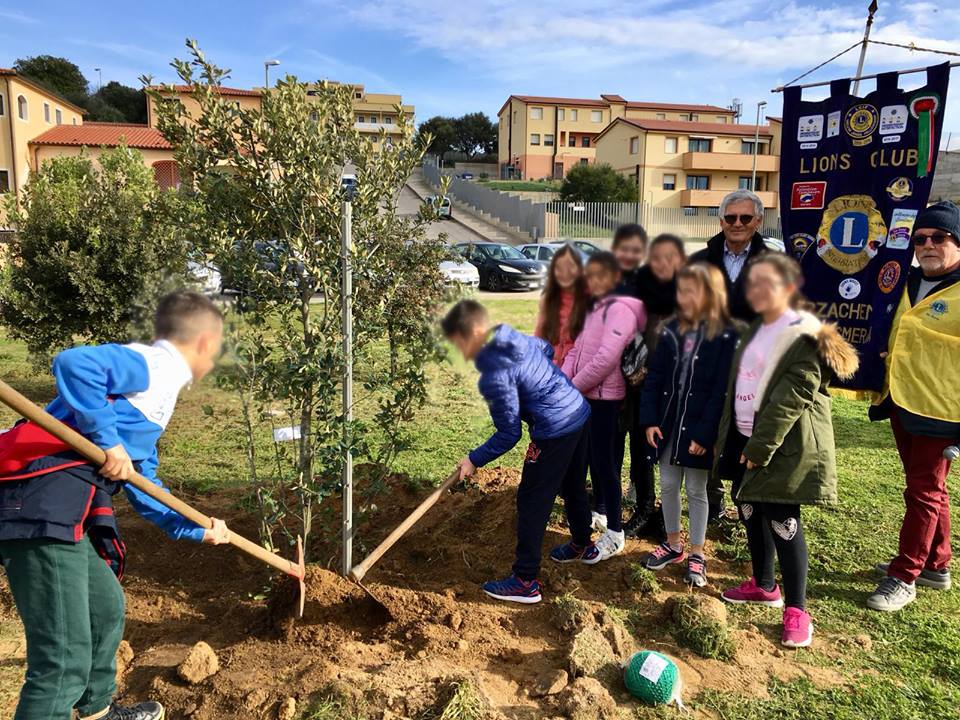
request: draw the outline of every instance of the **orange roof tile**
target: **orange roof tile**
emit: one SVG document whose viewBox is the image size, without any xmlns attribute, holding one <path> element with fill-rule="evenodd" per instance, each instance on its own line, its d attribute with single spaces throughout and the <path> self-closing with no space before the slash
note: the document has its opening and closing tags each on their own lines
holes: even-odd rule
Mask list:
<svg viewBox="0 0 960 720">
<path fill-rule="evenodd" d="M 246 89 L 217 86 L 214 90 L 223 96 L 236 96 L 259 97 L 263 94 L 259 89 Z M 173 85 L 172 87 L 175 92 L 182 94 L 187 94 L 193 92 L 195 86 L 185 85 Z M 152 85 L 150 89 L 161 91 L 168 90 L 172 86 L 162 85 Z"/>
<path fill-rule="evenodd" d="M 601 107 L 606 107 L 613 103 L 620 103 L 625 102 L 628 109 L 643 109 L 666 110 L 703 112 L 732 114 L 733 110 L 713 105 L 651 102 L 635 101 L 625 101 L 620 95 L 604 94 L 598 99 L 567 98 L 561 97 L 518 95 L 511 95 L 500 109 L 498 116 L 511 99 L 516 99 L 527 103 L 558 104 L 578 106 Z"/>
<path fill-rule="evenodd" d="M 146 125 L 98 122 L 90 122 L 79 125 L 59 125 L 32 139 L 28 144 L 35 145 L 109 147 L 115 147 L 125 143 L 126 147 L 141 149 L 171 149 L 171 145 L 159 131 Z"/>
<path fill-rule="evenodd" d="M 644 109 L 665 110 L 688 111 L 694 111 L 714 113 L 720 113 L 731 115 L 735 112 L 730 109 L 713 105 L 697 104 L 669 103 L 630 101 L 626 104 L 628 109 Z"/>
<path fill-rule="evenodd" d="M 611 128 L 618 122 L 623 122 L 643 130 L 675 132 L 685 134 L 698 134 L 749 136 L 755 135 L 757 129 L 755 125 L 749 125 L 726 123 L 715 123 L 663 120 L 655 120 L 643 118 L 617 118 L 601 131 L 597 137 L 598 141 Z M 769 125 L 760 125 L 759 134 L 763 136 L 771 136 L 771 130 Z"/>
<path fill-rule="evenodd" d="M 87 110 L 67 100 L 57 93 L 38 83 L 22 75 L 18 74 L 16 70 L 5 68 L 0 68 L 0 76 L 9 76 L 16 77 L 18 82 L 22 83 L 47 96 L 59 103 L 74 110 L 82 115 L 87 115 Z"/>
</svg>

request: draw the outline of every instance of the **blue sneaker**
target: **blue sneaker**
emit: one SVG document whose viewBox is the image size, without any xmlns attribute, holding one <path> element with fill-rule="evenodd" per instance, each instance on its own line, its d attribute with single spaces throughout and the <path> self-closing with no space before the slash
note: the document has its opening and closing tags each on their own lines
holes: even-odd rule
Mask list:
<svg viewBox="0 0 960 720">
<path fill-rule="evenodd" d="M 558 563 L 581 562 L 592 564 L 600 554 L 599 550 L 593 542 L 585 546 L 580 546 L 572 542 L 569 542 L 553 549 L 550 553 L 551 560 Z"/>
<path fill-rule="evenodd" d="M 538 580 L 524 581 L 514 575 L 512 575 L 505 579 L 497 581 L 488 581 L 482 585 L 483 591 L 489 596 L 495 599 L 526 604 L 532 604 L 539 603 L 542 599 L 540 582 Z"/>
</svg>

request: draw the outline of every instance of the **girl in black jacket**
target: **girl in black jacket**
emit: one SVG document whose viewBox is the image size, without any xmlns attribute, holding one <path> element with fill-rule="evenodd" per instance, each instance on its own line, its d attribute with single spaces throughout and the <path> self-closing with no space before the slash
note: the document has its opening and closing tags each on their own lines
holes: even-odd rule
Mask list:
<svg viewBox="0 0 960 720">
<path fill-rule="evenodd" d="M 713 459 L 713 449 L 726 394 L 727 380 L 737 339 L 727 308 L 725 284 L 719 270 L 701 262 L 682 268 L 677 277 L 678 316 L 668 323 L 661 333 L 643 388 L 638 425 L 645 429 L 650 463 L 661 462 L 661 498 L 667 539 L 643 561 L 648 569 L 657 570 L 684 560 L 681 526 L 680 484 L 685 480 L 688 500 L 691 548 L 685 581 L 697 587 L 707 584 L 704 546 L 708 512 L 707 481 Z"/>
</svg>

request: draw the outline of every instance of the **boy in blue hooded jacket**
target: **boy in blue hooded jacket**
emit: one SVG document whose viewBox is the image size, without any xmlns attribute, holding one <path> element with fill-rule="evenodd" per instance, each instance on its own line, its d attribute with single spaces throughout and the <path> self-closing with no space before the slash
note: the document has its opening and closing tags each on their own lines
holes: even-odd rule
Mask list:
<svg viewBox="0 0 960 720">
<path fill-rule="evenodd" d="M 591 539 L 591 512 L 585 484 L 587 465 L 587 424 L 590 412 L 588 403 L 552 360 L 552 348 L 545 340 L 524 335 L 507 325 L 491 326 L 485 307 L 474 300 L 463 300 L 456 304 L 442 321 L 443 332 L 468 360 L 473 360 L 480 373 L 478 387 L 489 407 L 496 432 L 458 463 L 461 480 L 512 449 L 522 436 L 522 421 L 528 423 L 531 440 L 526 455 L 517 497 L 518 519 L 516 557 L 511 577 L 483 584 L 484 593 L 496 599 L 529 604 L 541 601 L 541 585 L 537 578 L 540 570 L 541 548 L 553 503 L 558 494 L 563 497 L 572 541 L 551 551 L 553 561 L 595 563 L 601 558 Z"/>
<path fill-rule="evenodd" d="M 125 602 L 121 583 L 125 550 L 114 518 L 112 496 L 123 489 L 134 510 L 175 538 L 215 544 L 229 543 L 229 532 L 222 520 L 214 520 L 212 528 L 201 528 L 124 482 L 136 470 L 159 486 L 156 443 L 171 418 L 180 389 L 209 373 L 220 353 L 223 323 L 219 309 L 205 296 L 184 290 L 162 298 L 155 319 L 155 343 L 77 347 L 57 354 L 52 367 L 58 396 L 46 407 L 51 415 L 82 433 L 106 452 L 106 464 L 96 468 L 34 423 L 21 422 L 0 435 L 0 558 L 26 632 L 27 669 L 14 720 L 70 720 L 75 709 L 81 720 L 164 720 L 164 708 L 154 701 L 125 708 L 114 703 L 117 648 L 123 636 Z"/>
</svg>

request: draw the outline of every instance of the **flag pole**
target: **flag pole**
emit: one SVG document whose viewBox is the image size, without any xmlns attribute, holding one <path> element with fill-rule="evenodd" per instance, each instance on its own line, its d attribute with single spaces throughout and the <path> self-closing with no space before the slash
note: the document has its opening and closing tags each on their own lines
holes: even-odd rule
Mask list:
<svg viewBox="0 0 960 720">
<path fill-rule="evenodd" d="M 872 0 L 868 10 L 868 17 L 866 21 L 864 36 L 862 43 L 856 74 L 857 79 L 853 85 L 852 94 L 859 95 L 860 78 L 861 78 L 863 71 L 868 44 L 875 13 L 878 9 L 878 5 L 877 0 Z"/>
</svg>

